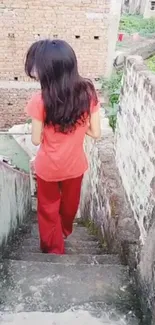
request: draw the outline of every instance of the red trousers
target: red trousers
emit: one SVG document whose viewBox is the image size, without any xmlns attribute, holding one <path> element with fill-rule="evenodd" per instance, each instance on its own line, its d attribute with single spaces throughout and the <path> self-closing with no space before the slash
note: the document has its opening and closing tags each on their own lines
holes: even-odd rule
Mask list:
<svg viewBox="0 0 155 325">
<path fill-rule="evenodd" d="M 73 223 L 75 217 L 77 212 L 80 199 L 81 186 L 83 175 L 77 178 L 65 180 L 60 182 L 49 182 L 45 181 L 38 177 L 37 176 L 38 196 L 38 218 L 40 238 L 40 242 L 41 250 L 45 253 L 64 254 L 64 237 L 66 237 L 72 233 Z"/>
</svg>

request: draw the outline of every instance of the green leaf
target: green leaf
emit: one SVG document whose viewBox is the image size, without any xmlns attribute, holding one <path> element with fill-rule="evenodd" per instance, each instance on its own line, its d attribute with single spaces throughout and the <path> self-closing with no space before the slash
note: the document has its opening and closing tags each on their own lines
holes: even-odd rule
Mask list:
<svg viewBox="0 0 155 325">
<path fill-rule="evenodd" d="M 26 122 L 27 124 L 31 124 L 32 123 L 32 119 L 28 119 Z"/>
</svg>

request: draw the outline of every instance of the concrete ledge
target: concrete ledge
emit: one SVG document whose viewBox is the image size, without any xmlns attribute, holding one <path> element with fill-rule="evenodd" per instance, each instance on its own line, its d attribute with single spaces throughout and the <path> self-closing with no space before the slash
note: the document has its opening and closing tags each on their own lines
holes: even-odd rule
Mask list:
<svg viewBox="0 0 155 325">
<path fill-rule="evenodd" d="M 10 238 L 23 223 L 29 215 L 31 211 L 31 196 L 29 176 L 25 173 L 17 170 L 6 164 L 0 161 L 0 220 L 0 248 L 4 248 Z"/>
<path fill-rule="evenodd" d="M 40 88 L 40 84 L 38 82 L 34 82 L 18 81 L 12 81 L 0 80 L 0 89 L 24 89 L 28 90 L 31 89 L 37 90 L 37 89 L 39 90 Z M 93 80 L 94 85 L 97 90 L 100 90 L 101 88 L 101 84 L 100 80 Z"/>
<path fill-rule="evenodd" d="M 25 90 L 30 89 L 40 89 L 40 87 L 39 83 L 35 82 L 31 82 L 17 81 L 12 81 L 0 80 L 0 88 L 3 89 L 27 89 Z"/>
<path fill-rule="evenodd" d="M 115 58 L 114 64 L 117 70 L 118 69 L 122 69 L 124 65 L 124 60 L 129 56 L 140 56 L 145 60 L 154 55 L 155 53 L 155 41 L 154 39 L 148 40 L 149 39 L 145 40 L 145 39 L 140 42 L 142 43 L 138 43 L 138 45 L 131 48 L 132 49 L 127 49 L 118 51 L 118 53 Z"/>
</svg>

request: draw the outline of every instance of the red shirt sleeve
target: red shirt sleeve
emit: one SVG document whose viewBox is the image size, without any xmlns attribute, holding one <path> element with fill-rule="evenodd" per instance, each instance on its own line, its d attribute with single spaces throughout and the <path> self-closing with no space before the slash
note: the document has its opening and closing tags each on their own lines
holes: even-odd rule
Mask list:
<svg viewBox="0 0 155 325">
<path fill-rule="evenodd" d="M 43 122 L 45 118 L 45 113 L 44 106 L 41 94 L 39 93 L 36 94 L 35 93 L 29 101 L 26 107 L 25 111 L 28 116 L 34 119 L 36 119 Z"/>
</svg>

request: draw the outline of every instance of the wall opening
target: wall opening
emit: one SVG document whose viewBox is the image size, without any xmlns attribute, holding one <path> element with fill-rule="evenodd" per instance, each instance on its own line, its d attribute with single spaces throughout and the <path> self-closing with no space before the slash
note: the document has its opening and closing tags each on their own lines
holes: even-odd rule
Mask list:
<svg viewBox="0 0 155 325">
<path fill-rule="evenodd" d="M 8 33 L 8 38 L 13 39 L 15 38 L 15 34 L 13 33 Z"/>
<path fill-rule="evenodd" d="M 151 10 L 155 10 L 155 1 L 151 1 Z"/>
</svg>

